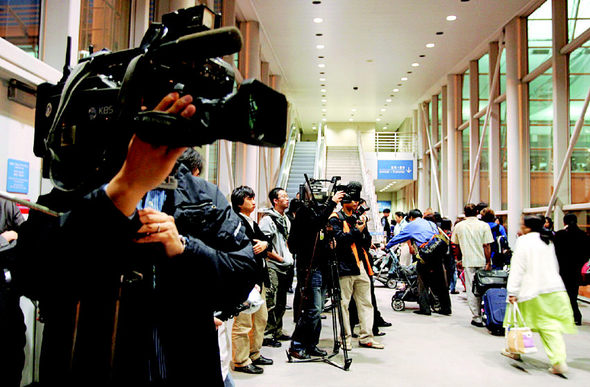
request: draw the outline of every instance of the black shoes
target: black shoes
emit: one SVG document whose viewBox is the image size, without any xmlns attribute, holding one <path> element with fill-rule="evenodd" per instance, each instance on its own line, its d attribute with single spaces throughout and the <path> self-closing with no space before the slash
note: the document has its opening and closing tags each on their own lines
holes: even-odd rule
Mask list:
<svg viewBox="0 0 590 387">
<path fill-rule="evenodd" d="M 303 350 L 296 350 L 292 348 L 289 348 L 288 350 L 288 354 L 292 357 L 297 358 L 295 359 L 305 360 L 310 359 L 310 355 L 308 354 Z"/>
<path fill-rule="evenodd" d="M 438 310 L 440 311 L 436 311 L 434 312 L 442 315 L 450 316 L 452 313 L 452 311 L 450 310 Z"/>
<path fill-rule="evenodd" d="M 275 338 L 276 340 L 281 341 L 289 341 L 291 340 L 291 336 L 285 334 L 281 334 L 281 335 Z"/>
<path fill-rule="evenodd" d="M 277 340 L 273 338 L 264 338 L 263 341 L 262 345 L 265 346 L 277 348 L 282 346 L 282 344 Z"/>
<path fill-rule="evenodd" d="M 251 374 L 261 374 L 265 371 L 263 369 L 253 364 L 249 364 L 248 366 L 240 367 L 234 367 L 234 371 L 239 372 L 241 372 Z"/>
<path fill-rule="evenodd" d="M 471 325 L 478 327 L 484 327 L 484 324 L 482 322 L 478 322 L 473 320 L 471 321 Z"/>
<path fill-rule="evenodd" d="M 252 362 L 252 364 L 257 365 L 272 365 L 274 360 L 261 356 L 260 357 Z"/>
<path fill-rule="evenodd" d="M 379 336 L 383 336 L 387 334 L 384 332 L 379 331 L 375 332 L 374 330 L 373 335 L 373 336 L 377 337 Z"/>
<path fill-rule="evenodd" d="M 413 311 L 413 313 L 421 315 L 429 315 L 427 316 L 431 315 L 431 312 L 425 312 L 421 310 L 416 310 L 418 311 Z"/>
<path fill-rule="evenodd" d="M 449 293 L 451 294 L 458 294 L 461 292 L 454 290 Z"/>
<path fill-rule="evenodd" d="M 376 325 L 379 327 L 391 327 L 392 325 L 392 323 L 384 321 L 385 320 L 383 320 Z"/>
<path fill-rule="evenodd" d="M 325 351 L 321 349 L 316 346 L 313 347 L 313 348 L 307 351 L 307 354 L 311 356 L 317 356 L 322 357 L 327 356 L 328 353 Z"/>
</svg>

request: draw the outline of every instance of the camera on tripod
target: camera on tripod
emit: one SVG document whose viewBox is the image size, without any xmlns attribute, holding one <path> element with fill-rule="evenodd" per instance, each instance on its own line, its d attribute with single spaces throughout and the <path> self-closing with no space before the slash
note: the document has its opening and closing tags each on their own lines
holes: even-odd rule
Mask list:
<svg viewBox="0 0 590 387">
<path fill-rule="evenodd" d="M 164 15 L 161 23 L 152 23 L 145 34 L 139 47 L 117 52 L 102 50 L 82 59 L 71 71 L 67 59 L 62 80 L 57 84 L 43 83 L 37 89 L 34 154 L 43 158 L 43 177 L 50 178 L 58 188 L 68 191 L 81 190 L 88 191 L 108 181 L 118 170 L 124 161 L 129 140 L 134 133 L 143 140 L 156 145 L 181 146 L 193 146 L 211 143 L 218 139 L 224 139 L 262 146 L 282 146 L 286 139 L 287 117 L 287 102 L 285 96 L 256 80 L 244 80 L 236 91 L 234 69 L 220 57 L 238 52 L 242 46 L 242 37 L 235 27 L 211 29 L 220 25 L 220 15 L 201 5 Z M 196 107 L 196 114 L 190 119 L 160 112 L 142 110 L 154 108 L 163 97 L 174 90 L 181 95 L 190 94 Z M 70 41 L 65 57 L 69 59 Z"/>
</svg>

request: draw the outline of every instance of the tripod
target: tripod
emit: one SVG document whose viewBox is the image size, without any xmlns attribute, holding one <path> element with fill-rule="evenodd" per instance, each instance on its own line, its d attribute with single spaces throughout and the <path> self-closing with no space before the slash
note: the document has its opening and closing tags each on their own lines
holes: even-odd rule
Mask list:
<svg viewBox="0 0 590 387">
<path fill-rule="evenodd" d="M 345 344 L 343 347 L 340 343 L 346 343 L 343 318 L 341 306 L 341 292 L 338 269 L 338 261 L 334 249 L 330 249 L 329 266 L 328 291 L 329 291 L 332 308 L 332 330 L 334 343 L 332 353 L 322 357 L 307 359 L 294 359 L 287 350 L 288 363 L 324 362 L 346 371 L 349 370 L 352 360 L 348 355 L 348 349 Z M 344 359 L 344 364 L 337 363 L 332 360 L 340 351 L 341 347 Z M 305 296 L 301 303 L 306 303 Z"/>
</svg>

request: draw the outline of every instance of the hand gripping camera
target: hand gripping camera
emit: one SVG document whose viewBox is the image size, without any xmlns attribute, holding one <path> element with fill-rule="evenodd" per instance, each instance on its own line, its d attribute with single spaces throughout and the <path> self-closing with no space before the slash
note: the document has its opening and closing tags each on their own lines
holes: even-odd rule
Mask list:
<svg viewBox="0 0 590 387">
<path fill-rule="evenodd" d="M 164 15 L 161 23 L 151 24 L 139 47 L 118 52 L 100 51 L 82 60 L 70 71 L 67 60 L 62 80 L 57 84 L 44 83 L 38 87 L 36 108 L 34 154 L 43 158 L 43 177 L 50 178 L 57 188 L 68 191 L 89 191 L 109 180 L 120 168 L 125 158 L 129 140 L 134 133 L 143 140 L 156 145 L 193 146 L 211 143 L 218 139 L 224 139 L 262 146 L 282 146 L 286 139 L 287 103 L 285 96 L 256 80 L 245 80 L 235 92 L 235 78 L 233 68 L 219 57 L 237 52 L 242 48 L 242 37 L 235 27 L 210 29 L 203 22 L 214 20 L 210 27 L 219 26 L 220 16 L 201 5 Z M 191 94 L 197 113 L 190 119 L 164 113 L 151 111 L 163 97 L 174 90 L 181 95 Z"/>
</svg>

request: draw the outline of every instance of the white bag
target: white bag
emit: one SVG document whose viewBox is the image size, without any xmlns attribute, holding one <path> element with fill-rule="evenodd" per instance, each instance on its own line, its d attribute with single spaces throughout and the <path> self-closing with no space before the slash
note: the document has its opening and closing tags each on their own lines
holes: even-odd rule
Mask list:
<svg viewBox="0 0 590 387">
<path fill-rule="evenodd" d="M 253 288 L 249 295 L 247 300 L 243 304 L 248 305 L 247 309 L 241 311 L 240 313 L 251 314 L 252 314 L 258 311 L 263 303 L 265 302 L 262 298 L 260 292 L 255 288 Z"/>
<path fill-rule="evenodd" d="M 506 350 L 511 353 L 516 354 L 528 354 L 537 352 L 537 349 L 534 343 L 533 335 L 531 329 L 527 327 L 521 314 L 518 307 L 518 305 L 515 301 L 510 307 L 512 308 L 511 319 L 509 322 L 505 332 L 506 344 Z M 521 324 L 518 320 L 518 316 L 520 318 Z"/>
</svg>

